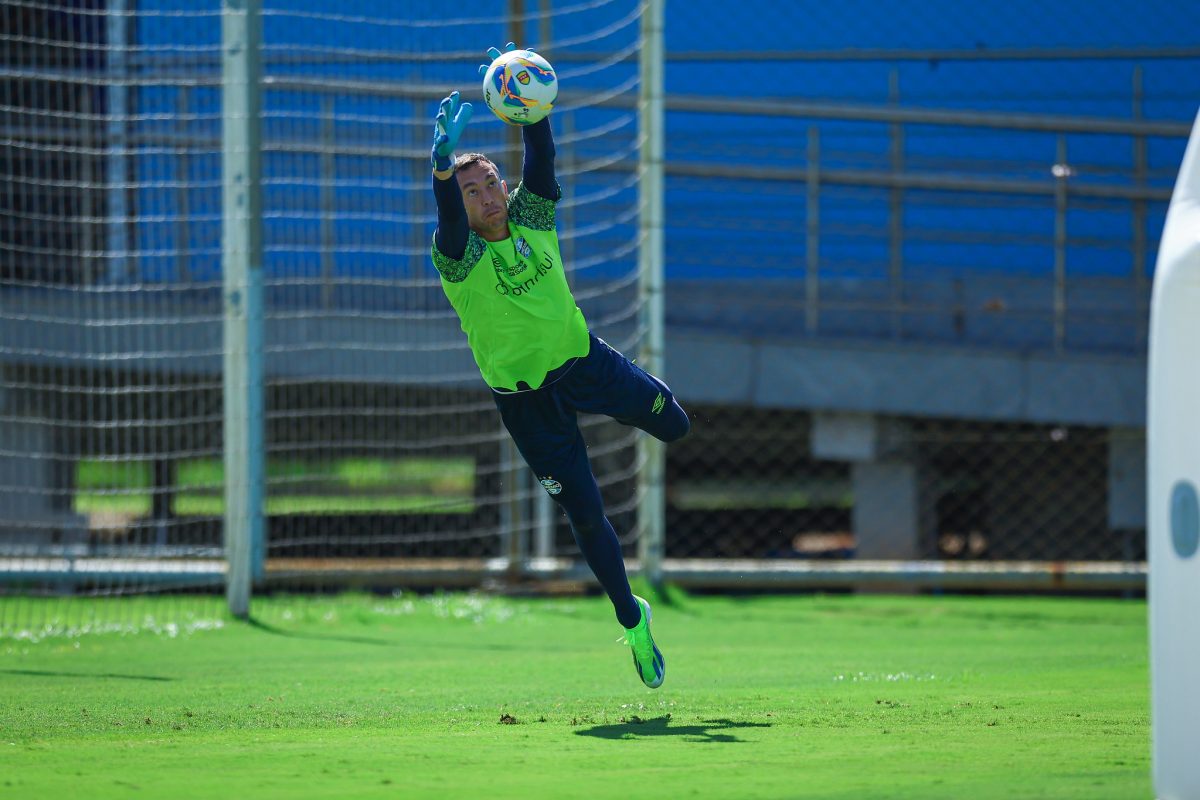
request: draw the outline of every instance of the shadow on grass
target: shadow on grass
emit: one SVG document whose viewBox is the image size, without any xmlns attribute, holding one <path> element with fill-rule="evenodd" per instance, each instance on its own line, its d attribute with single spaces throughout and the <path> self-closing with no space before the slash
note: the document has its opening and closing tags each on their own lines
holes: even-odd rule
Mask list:
<svg viewBox="0 0 1200 800">
<path fill-rule="evenodd" d="M 411 647 L 411 644 L 401 640 L 392 640 L 372 637 L 290 630 L 277 627 L 252 617 L 246 620 L 246 624 L 262 632 L 283 637 L 319 641 L 326 641 L 396 648 Z M 451 649 L 488 650 L 516 650 L 521 648 L 494 644 L 464 647 L 453 642 L 439 643 L 439 647 Z"/>
<path fill-rule="evenodd" d="M 0 669 L 0 674 L 8 674 L 41 677 L 88 678 L 103 678 L 129 680 L 138 680 L 164 682 L 177 680 L 172 677 L 111 673 L 96 673 L 9 669 Z"/>
<path fill-rule="evenodd" d="M 245 621 L 251 627 L 270 634 L 284 637 L 324 641 L 332 641 L 390 647 L 398 647 L 401 643 L 396 641 L 369 637 L 317 633 L 313 632 L 289 630 L 277 627 L 252 617 Z"/>
<path fill-rule="evenodd" d="M 769 723 L 744 722 L 725 719 L 704 720 L 697 724 L 672 724 L 671 715 L 643 720 L 635 716 L 619 723 L 595 726 L 588 729 L 575 731 L 576 735 L 616 740 L 665 736 L 678 737 L 702 743 L 729 743 L 745 741 L 726 731 L 747 728 L 763 728 L 770 727 Z"/>
</svg>

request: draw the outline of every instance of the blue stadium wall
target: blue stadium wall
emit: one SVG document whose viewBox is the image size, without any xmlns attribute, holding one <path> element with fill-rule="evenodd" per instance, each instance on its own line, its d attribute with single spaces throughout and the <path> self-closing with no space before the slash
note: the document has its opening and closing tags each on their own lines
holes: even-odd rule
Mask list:
<svg viewBox="0 0 1200 800">
<path fill-rule="evenodd" d="M 1140 114 L 1147 120 L 1191 122 L 1200 106 L 1200 70 L 1194 33 L 1200 25 L 1200 5 L 1168 2 L 971 2 L 886 3 L 855 0 L 836 3 L 667 3 L 667 93 L 724 95 L 788 101 L 889 105 L 938 110 L 1132 119 L 1135 105 L 1133 73 L 1141 68 Z M 778 263 L 794 256 L 803 230 L 803 196 L 766 198 L 754 208 L 760 224 L 735 240 L 719 225 L 700 225 L 732 213 L 718 193 L 697 193 L 692 183 L 686 191 L 668 191 L 669 248 L 676 253 L 704 253 L 689 262 L 670 261 L 670 277 L 779 276 Z M 728 164 L 804 167 L 807 120 L 737 119 L 674 114 L 668 120 L 667 160 L 699 160 L 720 154 Z M 1056 156 L 1053 135 L 909 126 L 905 140 L 905 159 L 995 160 L 999 177 L 1045 179 Z M 1054 257 L 1049 245 L 945 244 L 905 243 L 905 267 L 948 278 L 961 271 L 992 271 L 1037 276 L 1051 271 Z M 1067 260 L 1074 274 L 1127 276 L 1131 268 L 1128 209 L 1073 211 L 1068 223 L 1074 244 Z M 906 209 L 905 225 L 917 230 L 966 228 L 1053 233 L 1053 214 L 1034 207 L 931 209 L 914 204 Z M 839 166 L 839 153 L 886 164 L 889 144 L 885 125 L 819 123 L 824 166 Z M 1133 149 L 1127 136 L 1079 135 L 1070 137 L 1070 160 L 1128 180 L 1133 170 Z M 872 272 L 888 261 L 886 237 L 839 238 L 825 256 L 846 270 Z M 822 205 L 822 226 L 887 230 L 886 201 Z M 1147 169 L 1154 185 L 1171 186 L 1185 141 L 1151 141 Z M 703 60 L 703 52 L 808 51 L 806 60 L 767 60 L 738 64 Z M 1166 203 L 1149 208 L 1146 264 L 1152 270 Z M 1179 57 L 1145 57 L 1145 51 L 1173 49 Z M 930 58 L 905 58 L 903 51 L 930 53 Z M 1039 56 L 1036 51 L 1064 53 L 1068 59 Z"/>
<path fill-rule="evenodd" d="M 1136 62 L 1144 68 L 1144 117 L 1155 120 L 1190 121 L 1200 98 L 1200 74 L 1195 58 L 1029 60 L 841 60 L 844 50 L 1009 50 L 1027 48 L 1114 49 L 1190 47 L 1200 26 L 1200 5 L 1159 0 L 1134 5 L 1124 2 L 935 2 L 888 4 L 876 2 L 729 3 L 694 0 L 666 4 L 667 94 L 868 104 L 887 104 L 892 71 L 899 75 L 900 105 L 927 108 L 1129 118 L 1132 112 L 1131 73 Z M 779 197 L 757 204 L 751 217 L 762 223 L 736 236 L 707 222 L 733 213 L 722 191 L 672 181 L 667 191 L 669 279 L 785 277 L 803 229 L 803 198 Z M 667 159 L 697 162 L 803 165 L 807 121 L 671 114 L 668 118 Z M 905 261 L 930 269 L 1047 271 L 1051 262 L 1045 248 L 1005 249 L 987 245 L 930 248 L 908 243 Z M 959 153 L 1036 164 L 1052 160 L 1044 137 L 977 132 L 953 144 Z M 218 276 L 216 193 L 198 190 L 191 199 L 191 213 L 208 219 L 193 236 L 208 246 L 193 247 L 192 279 L 203 281 Z M 138 39 L 142 46 L 216 47 L 220 28 L 161 18 Z M 830 124 L 823 131 L 823 151 L 886 156 L 888 143 L 880 129 Z M 340 45 L 338 24 L 268 15 L 265 39 Z M 427 50 L 481 49 L 505 37 L 498 25 L 455 27 L 452 39 L 436 27 L 421 30 Z M 1129 146 L 1099 135 L 1072 142 L 1074 159 L 1129 168 Z M 698 54 L 728 50 L 829 52 L 829 60 L 705 62 Z M 1073 267 L 1090 273 L 1120 275 L 1129 269 L 1129 257 L 1117 248 L 1096 247 L 1072 260 Z M 879 264 L 887 244 L 864 239 L 837 243 L 828 258 L 845 266 Z M 421 79 L 472 92 L 476 80 L 469 64 L 420 65 Z M 882 204 L 825 209 L 829 225 L 886 226 Z M 425 269 L 426 265 L 361 254 L 338 269 L 359 274 L 390 274 Z M 388 100 L 362 100 L 362 113 L 429 116 L 434 105 Z M 388 28 L 357 25 L 343 29 L 359 48 L 393 47 Z M 1113 235 L 1114 217 L 1097 213 L 1072 218 L 1072 232 L 1102 238 Z M 171 279 L 174 260 L 146 246 L 139 273 L 150 281 Z M 584 13 L 555 19 L 554 37 L 576 37 L 595 28 L 600 17 Z M 945 152 L 946 143 L 936 132 L 916 133 L 905 142 L 910 159 Z M 273 191 L 295 191 L 272 181 L 290 170 L 312 169 L 296 159 L 267 158 L 267 207 Z M 1018 210 L 994 215 L 996 228 L 1046 228 L 1046 216 Z M 1149 154 L 1151 171 L 1170 172 L 1182 154 L 1182 142 L 1155 145 Z M 142 88 L 136 102 L 140 111 L 176 107 L 171 89 Z M 352 71 L 360 79 L 398 80 L 406 76 L 402 65 L 365 65 Z M 905 220 L 911 226 L 953 227 L 962 211 L 932 212 Z M 342 222 L 337 233 L 340 241 L 372 241 L 371 223 Z M 170 175 L 172 168 L 167 154 L 142 158 L 136 169 L 143 175 Z M 304 242 L 312 232 L 281 228 L 268 217 L 267 240 Z M 497 2 L 466 2 L 455 5 L 456 17 L 495 15 Z M 197 91 L 192 101 L 197 113 L 211 113 L 220 107 L 215 91 Z M 170 200 L 147 191 L 138 203 L 141 213 L 152 213 Z M 1165 208 L 1151 209 L 1149 248 L 1156 241 Z M 319 109 L 294 103 L 268 110 L 301 116 Z M 355 9 L 356 13 L 385 15 L 383 3 Z M 328 9 L 326 3 L 289 3 L 288 8 Z M 173 3 L 142 2 L 141 10 L 170 9 Z M 215 164 L 193 163 L 198 174 L 214 174 Z M 443 13 L 431 5 L 413 11 L 413 17 Z M 617 38 L 637 32 L 625 27 Z M 268 257 L 267 274 L 277 265 Z"/>
</svg>

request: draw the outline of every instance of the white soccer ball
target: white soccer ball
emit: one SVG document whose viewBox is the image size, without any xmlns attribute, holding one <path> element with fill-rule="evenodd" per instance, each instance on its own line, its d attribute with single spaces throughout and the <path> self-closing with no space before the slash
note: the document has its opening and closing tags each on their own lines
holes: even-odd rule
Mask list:
<svg viewBox="0 0 1200 800">
<path fill-rule="evenodd" d="M 484 100 L 490 109 L 504 122 L 515 125 L 526 125 L 538 122 L 549 114 L 558 95 L 558 81 L 553 68 L 542 56 L 529 50 L 520 49 L 504 53 L 492 62 L 485 74 L 482 86 Z"/>
</svg>

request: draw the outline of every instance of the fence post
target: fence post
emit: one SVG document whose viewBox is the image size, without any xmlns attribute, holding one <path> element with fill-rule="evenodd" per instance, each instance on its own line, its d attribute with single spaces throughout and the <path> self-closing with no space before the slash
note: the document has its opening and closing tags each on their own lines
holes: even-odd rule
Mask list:
<svg viewBox="0 0 1200 800">
<path fill-rule="evenodd" d="M 251 580 L 262 575 L 264 554 L 263 307 L 260 172 L 260 92 L 261 0 L 223 0 L 222 27 L 222 206 L 223 220 L 222 249 L 224 316 L 224 434 L 225 494 L 224 528 L 227 563 L 227 599 L 232 615 L 248 617 Z"/>
</svg>

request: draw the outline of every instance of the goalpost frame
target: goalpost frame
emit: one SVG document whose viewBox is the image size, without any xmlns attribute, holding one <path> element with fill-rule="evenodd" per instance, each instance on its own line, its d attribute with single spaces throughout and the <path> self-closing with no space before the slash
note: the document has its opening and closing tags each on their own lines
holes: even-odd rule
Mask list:
<svg viewBox="0 0 1200 800">
<path fill-rule="evenodd" d="M 640 140 L 639 155 L 639 299 L 641 303 L 642 339 L 640 358 L 644 369 L 664 378 L 664 200 L 664 0 L 647 0 L 641 20 L 642 44 L 639 54 L 640 84 L 638 111 Z M 640 535 L 638 545 L 641 574 L 653 585 L 661 585 L 665 540 L 665 450 L 663 444 L 646 433 L 638 437 L 638 455 L 641 468 L 638 472 L 639 520 Z"/>
<path fill-rule="evenodd" d="M 226 560 L 226 592 L 229 611 L 237 617 L 248 617 L 252 584 L 265 576 L 265 447 L 261 201 L 261 0 L 222 0 L 222 260 L 224 317 L 223 411 L 225 504 L 223 525 Z M 639 54 L 640 90 L 638 113 L 641 144 L 639 151 L 639 290 L 642 328 L 641 363 L 648 371 L 663 375 L 663 38 L 664 0 L 646 0 L 641 23 L 643 46 Z M 661 582 L 665 519 L 664 484 L 665 451 L 659 441 L 643 435 L 639 440 L 639 557 L 642 574 L 655 583 Z"/>
<path fill-rule="evenodd" d="M 263 576 L 265 555 L 264 528 L 265 462 L 261 180 L 261 0 L 222 0 L 222 255 L 224 331 L 223 427 L 225 503 L 224 514 L 224 543 L 227 563 L 226 592 L 230 613 L 239 618 L 248 617 L 252 581 Z"/>
</svg>

